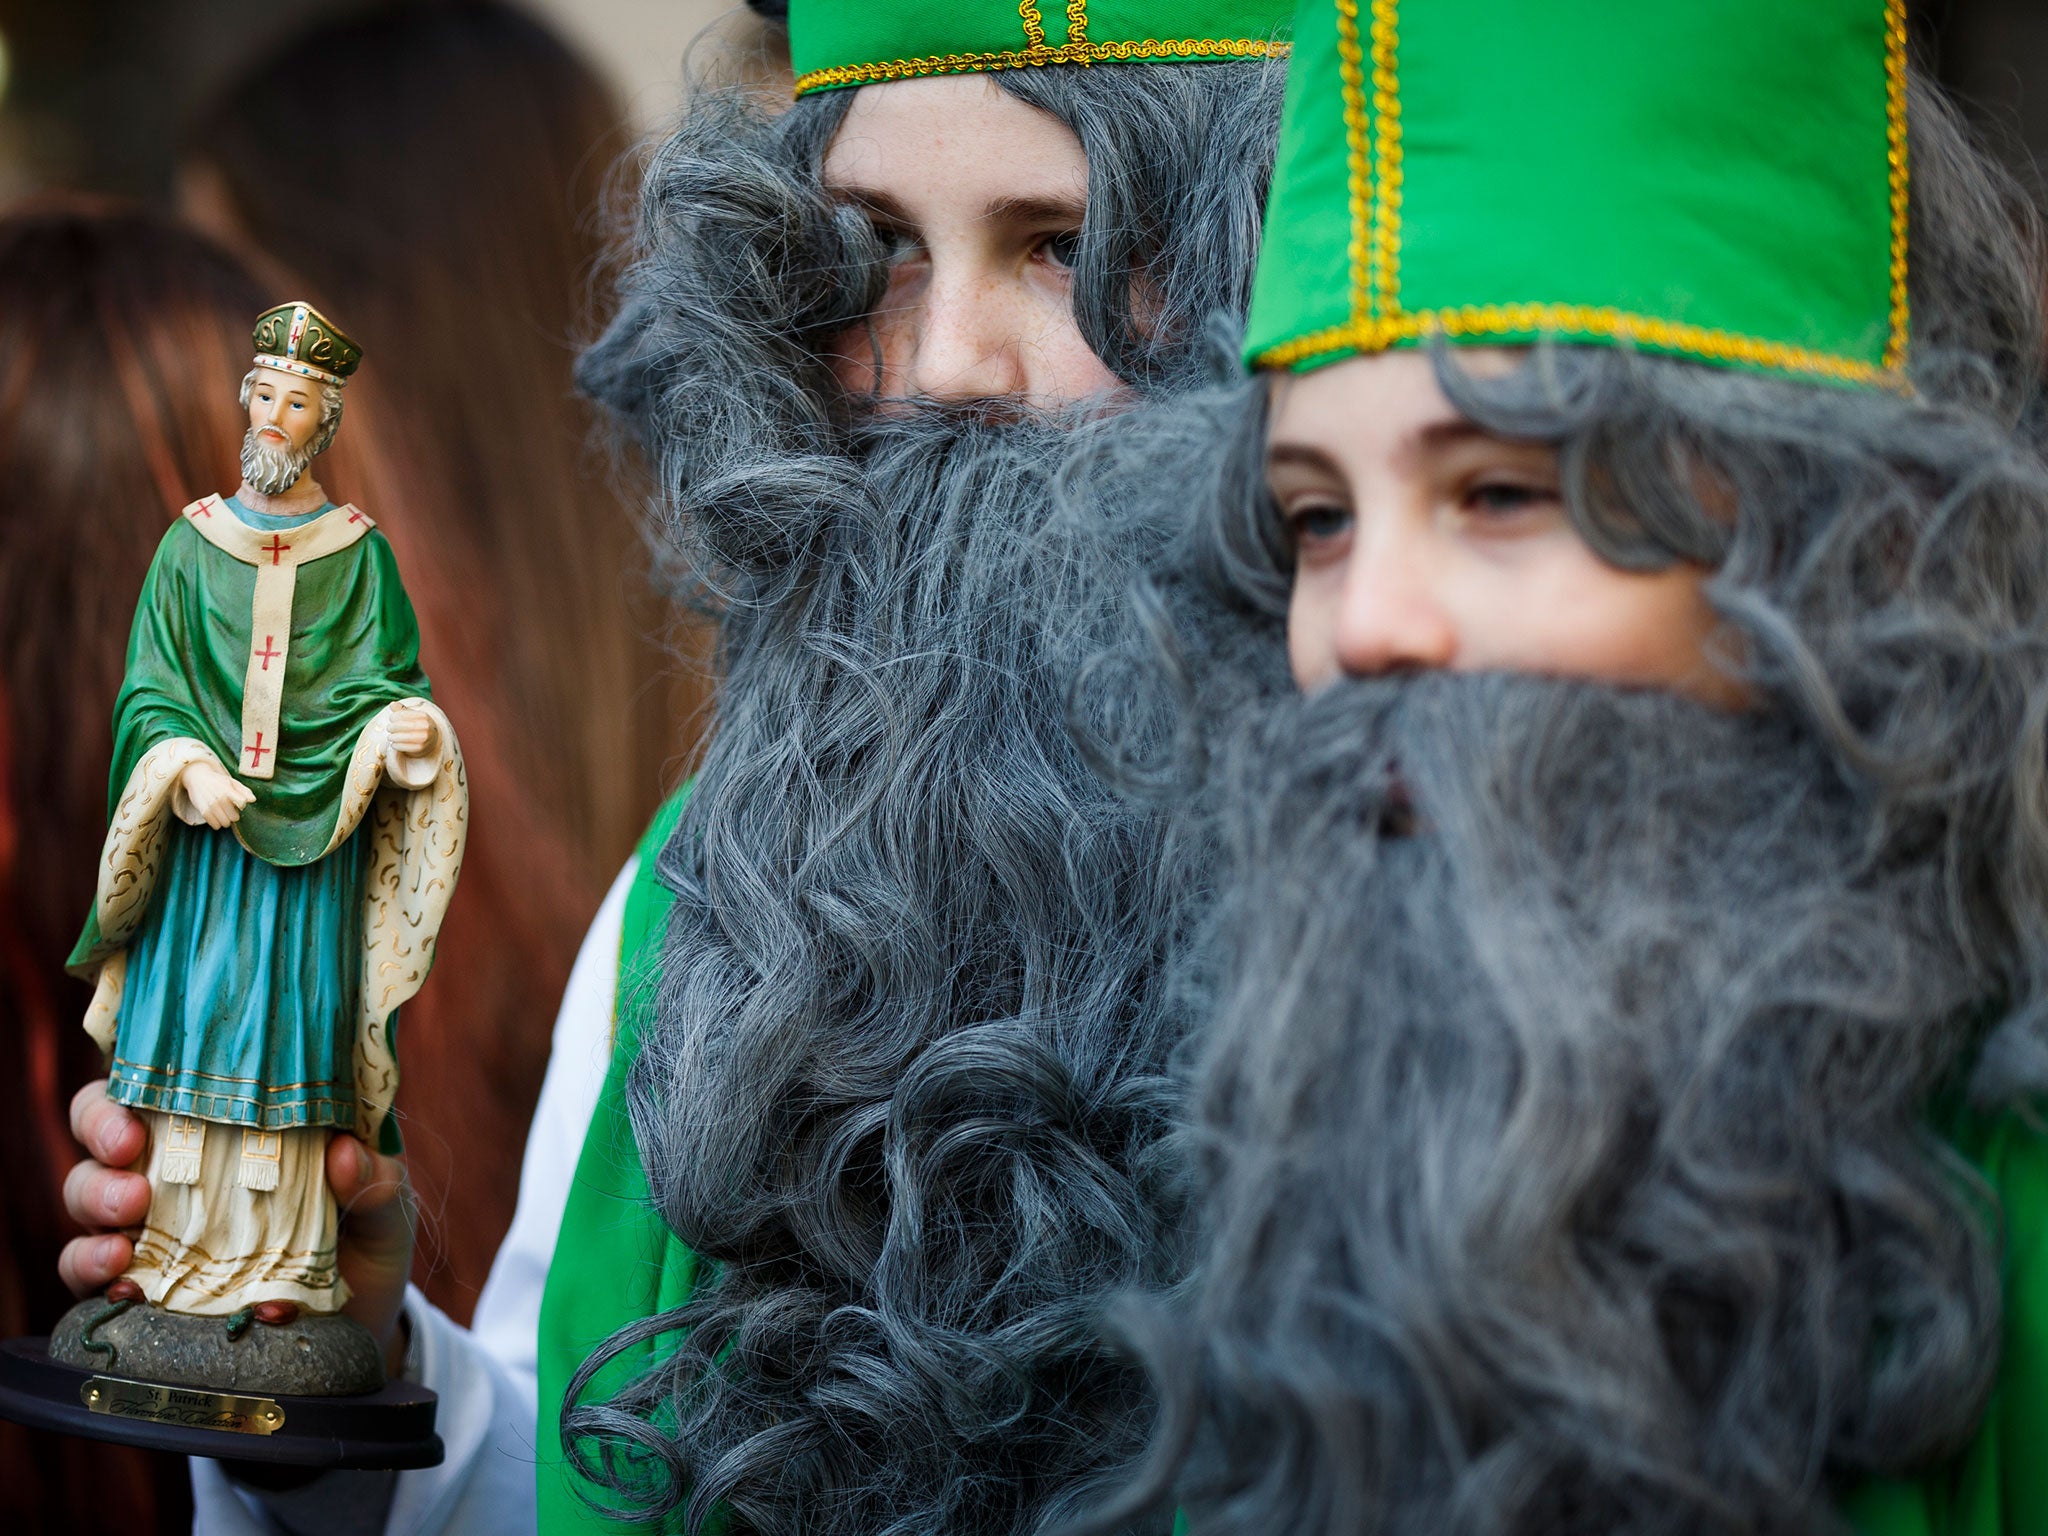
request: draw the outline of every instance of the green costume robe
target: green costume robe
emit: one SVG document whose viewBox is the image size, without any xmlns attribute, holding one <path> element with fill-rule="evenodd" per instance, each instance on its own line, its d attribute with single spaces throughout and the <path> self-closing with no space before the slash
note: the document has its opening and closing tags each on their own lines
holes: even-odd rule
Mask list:
<svg viewBox="0 0 2048 1536">
<path fill-rule="evenodd" d="M 574 1531 L 645 1532 L 649 1527 L 605 1520 L 585 1500 L 600 1493 L 570 1470 L 563 1455 L 558 1414 L 571 1378 L 591 1353 L 616 1331 L 634 1321 L 682 1306 L 694 1291 L 700 1265 L 695 1253 L 675 1237 L 654 1207 L 626 1109 L 626 1078 L 652 1007 L 672 895 L 654 874 L 659 853 L 673 833 L 688 797 L 687 785 L 660 808 L 638 847 L 638 867 L 625 904 L 614 1006 L 613 1039 L 605 1082 L 581 1153 L 545 1285 L 539 1319 L 537 1461 L 538 1530 L 544 1535 Z M 652 1340 L 622 1352 L 583 1390 L 584 1401 L 600 1401 L 657 1361 L 660 1344 Z"/>
<path fill-rule="evenodd" d="M 180 825 L 165 815 L 162 775 L 138 836 L 158 850 L 138 857 L 132 885 L 102 877 L 102 890 L 69 963 L 76 973 L 101 982 L 115 1026 L 109 1096 L 126 1105 L 264 1129 L 357 1124 L 358 1087 L 355 1054 L 362 1007 L 364 886 L 370 839 L 347 811 L 349 772 L 370 722 L 387 706 L 428 696 L 414 615 L 387 542 L 355 508 L 328 506 L 300 518 L 268 518 L 216 497 L 191 505 L 164 536 L 138 599 L 116 719 L 109 816 L 117 825 L 153 772 L 211 756 L 256 793 L 231 831 Z M 119 956 L 111 987 L 101 967 Z"/>
<path fill-rule="evenodd" d="M 585 1499 L 604 1495 L 574 1474 L 562 1454 L 558 1415 L 569 1380 L 590 1353 L 620 1328 L 687 1302 L 699 1277 L 700 1259 L 671 1233 L 654 1207 L 629 1124 L 624 1082 L 652 1005 L 671 896 L 655 875 L 656 860 L 680 818 L 688 786 L 661 808 L 640 845 L 638 870 L 627 899 L 616 995 L 613 1048 L 605 1082 L 576 1171 L 543 1297 L 539 1326 L 538 1525 L 543 1536 L 650 1529 L 602 1518 Z M 2017 1113 L 1986 1116 L 1963 1113 L 1949 1117 L 1948 1138 L 1985 1180 L 1996 1207 L 1983 1214 L 2004 1227 L 2004 1340 L 1998 1382 L 1977 1433 L 1961 1454 L 1912 1478 L 1864 1481 L 1843 1489 L 1840 1508 L 1858 1536 L 2048 1536 L 2048 1135 Z M 622 1352 L 584 1390 L 583 1401 L 600 1401 L 659 1358 L 660 1343 L 649 1341 Z"/>
</svg>

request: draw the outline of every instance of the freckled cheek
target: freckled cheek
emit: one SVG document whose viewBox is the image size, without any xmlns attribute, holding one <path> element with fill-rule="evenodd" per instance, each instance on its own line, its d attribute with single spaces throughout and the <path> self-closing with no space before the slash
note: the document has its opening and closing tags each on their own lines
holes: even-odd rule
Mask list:
<svg viewBox="0 0 2048 1536">
<path fill-rule="evenodd" d="M 899 386 L 913 355 L 915 330 L 906 313 L 884 311 L 864 323 L 837 333 L 822 350 L 836 381 L 850 393 L 890 395 L 899 392 Z"/>
<path fill-rule="evenodd" d="M 1054 388 L 1048 392 L 1066 400 L 1078 400 L 1121 388 L 1122 383 L 1083 337 L 1069 301 L 1063 293 L 1055 302 L 1044 304 L 1037 315 L 1039 343 L 1035 349 L 1042 367 L 1053 376 Z"/>
<path fill-rule="evenodd" d="M 1528 670 L 1626 684 L 1698 693 L 1705 681 L 1704 645 L 1716 622 L 1700 594 L 1697 573 L 1674 571 L 1644 574 L 1625 573 L 1602 567 L 1584 579 L 1563 582 L 1523 610 L 1529 641 L 1518 660 Z"/>
<path fill-rule="evenodd" d="M 1702 668 L 1704 643 L 1713 626 L 1713 616 L 1701 598 L 1696 577 L 1687 571 L 1675 571 L 1620 577 L 1628 589 L 1612 599 L 1612 664 L 1618 674 L 1629 681 L 1683 689 L 1697 685 Z"/>
<path fill-rule="evenodd" d="M 850 393 L 864 393 L 876 386 L 871 356 L 863 344 L 867 338 L 862 330 L 841 332 L 829 342 L 823 352 L 836 382 Z"/>
<path fill-rule="evenodd" d="M 838 383 L 853 394 L 899 394 L 902 380 L 914 361 L 918 334 L 924 319 L 928 271 L 920 262 L 893 268 L 883 293 L 866 319 L 841 331 L 824 344 L 820 351 Z"/>
<path fill-rule="evenodd" d="M 1755 699 L 1741 675 L 1731 675 L 1728 659 L 1740 649 L 1739 641 L 1707 600 L 1704 591 L 1705 572 L 1687 567 L 1646 578 L 1662 584 L 1651 600 L 1658 645 L 1638 659 L 1649 672 L 1648 680 L 1720 708 L 1739 709 L 1749 707 Z"/>
<path fill-rule="evenodd" d="M 1337 606 L 1341 599 L 1341 583 L 1331 579 L 1328 571 L 1314 570 L 1297 573 L 1289 604 L 1286 631 L 1287 654 L 1292 677 L 1300 690 L 1311 693 L 1337 677 L 1339 668 L 1335 652 Z"/>
</svg>

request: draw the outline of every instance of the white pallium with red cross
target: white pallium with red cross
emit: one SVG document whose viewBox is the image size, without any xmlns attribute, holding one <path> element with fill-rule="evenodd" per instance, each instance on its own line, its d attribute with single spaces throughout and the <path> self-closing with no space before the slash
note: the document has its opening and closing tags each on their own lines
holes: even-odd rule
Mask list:
<svg viewBox="0 0 2048 1536">
<path fill-rule="evenodd" d="M 182 514 L 212 545 L 256 570 L 248 658 L 243 698 L 242 735 L 236 773 L 242 779 L 270 779 L 274 774 L 297 567 L 350 547 L 374 527 L 374 520 L 350 505 L 340 506 L 305 524 L 278 532 L 254 529 L 237 518 L 218 495 L 187 505 Z"/>
</svg>

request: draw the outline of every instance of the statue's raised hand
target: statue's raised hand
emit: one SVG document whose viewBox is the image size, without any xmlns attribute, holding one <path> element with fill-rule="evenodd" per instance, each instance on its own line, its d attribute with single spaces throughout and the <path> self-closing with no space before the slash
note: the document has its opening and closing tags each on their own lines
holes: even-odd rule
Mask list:
<svg viewBox="0 0 2048 1536">
<path fill-rule="evenodd" d="M 217 830 L 229 827 L 239 820 L 241 809 L 255 798 L 254 791 L 210 761 L 199 761 L 188 765 L 180 774 L 180 786 L 196 814 L 208 826 Z"/>
<path fill-rule="evenodd" d="M 421 756 L 436 750 L 438 745 L 438 730 L 433 719 L 421 710 L 401 707 L 393 710 L 388 719 L 389 740 L 394 751 L 404 756 Z"/>
</svg>

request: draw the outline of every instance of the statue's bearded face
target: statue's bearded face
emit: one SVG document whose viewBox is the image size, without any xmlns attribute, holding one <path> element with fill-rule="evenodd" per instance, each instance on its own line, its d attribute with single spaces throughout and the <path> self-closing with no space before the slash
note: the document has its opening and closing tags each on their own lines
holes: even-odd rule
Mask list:
<svg viewBox="0 0 2048 1536">
<path fill-rule="evenodd" d="M 300 481 L 312 459 L 310 452 L 292 446 L 267 432 L 251 426 L 245 437 L 241 452 L 241 467 L 244 480 L 252 489 L 265 495 L 279 495 Z"/>
<path fill-rule="evenodd" d="M 307 452 L 319 432 L 323 418 L 320 386 L 312 380 L 272 368 L 257 368 L 251 380 L 247 401 L 250 432 L 267 448 Z"/>
<path fill-rule="evenodd" d="M 260 368 L 252 375 L 247 392 L 248 426 L 241 452 L 242 474 L 251 488 L 266 495 L 280 494 L 296 484 L 309 466 L 322 425 L 322 399 L 317 383 L 276 369 Z"/>
</svg>

